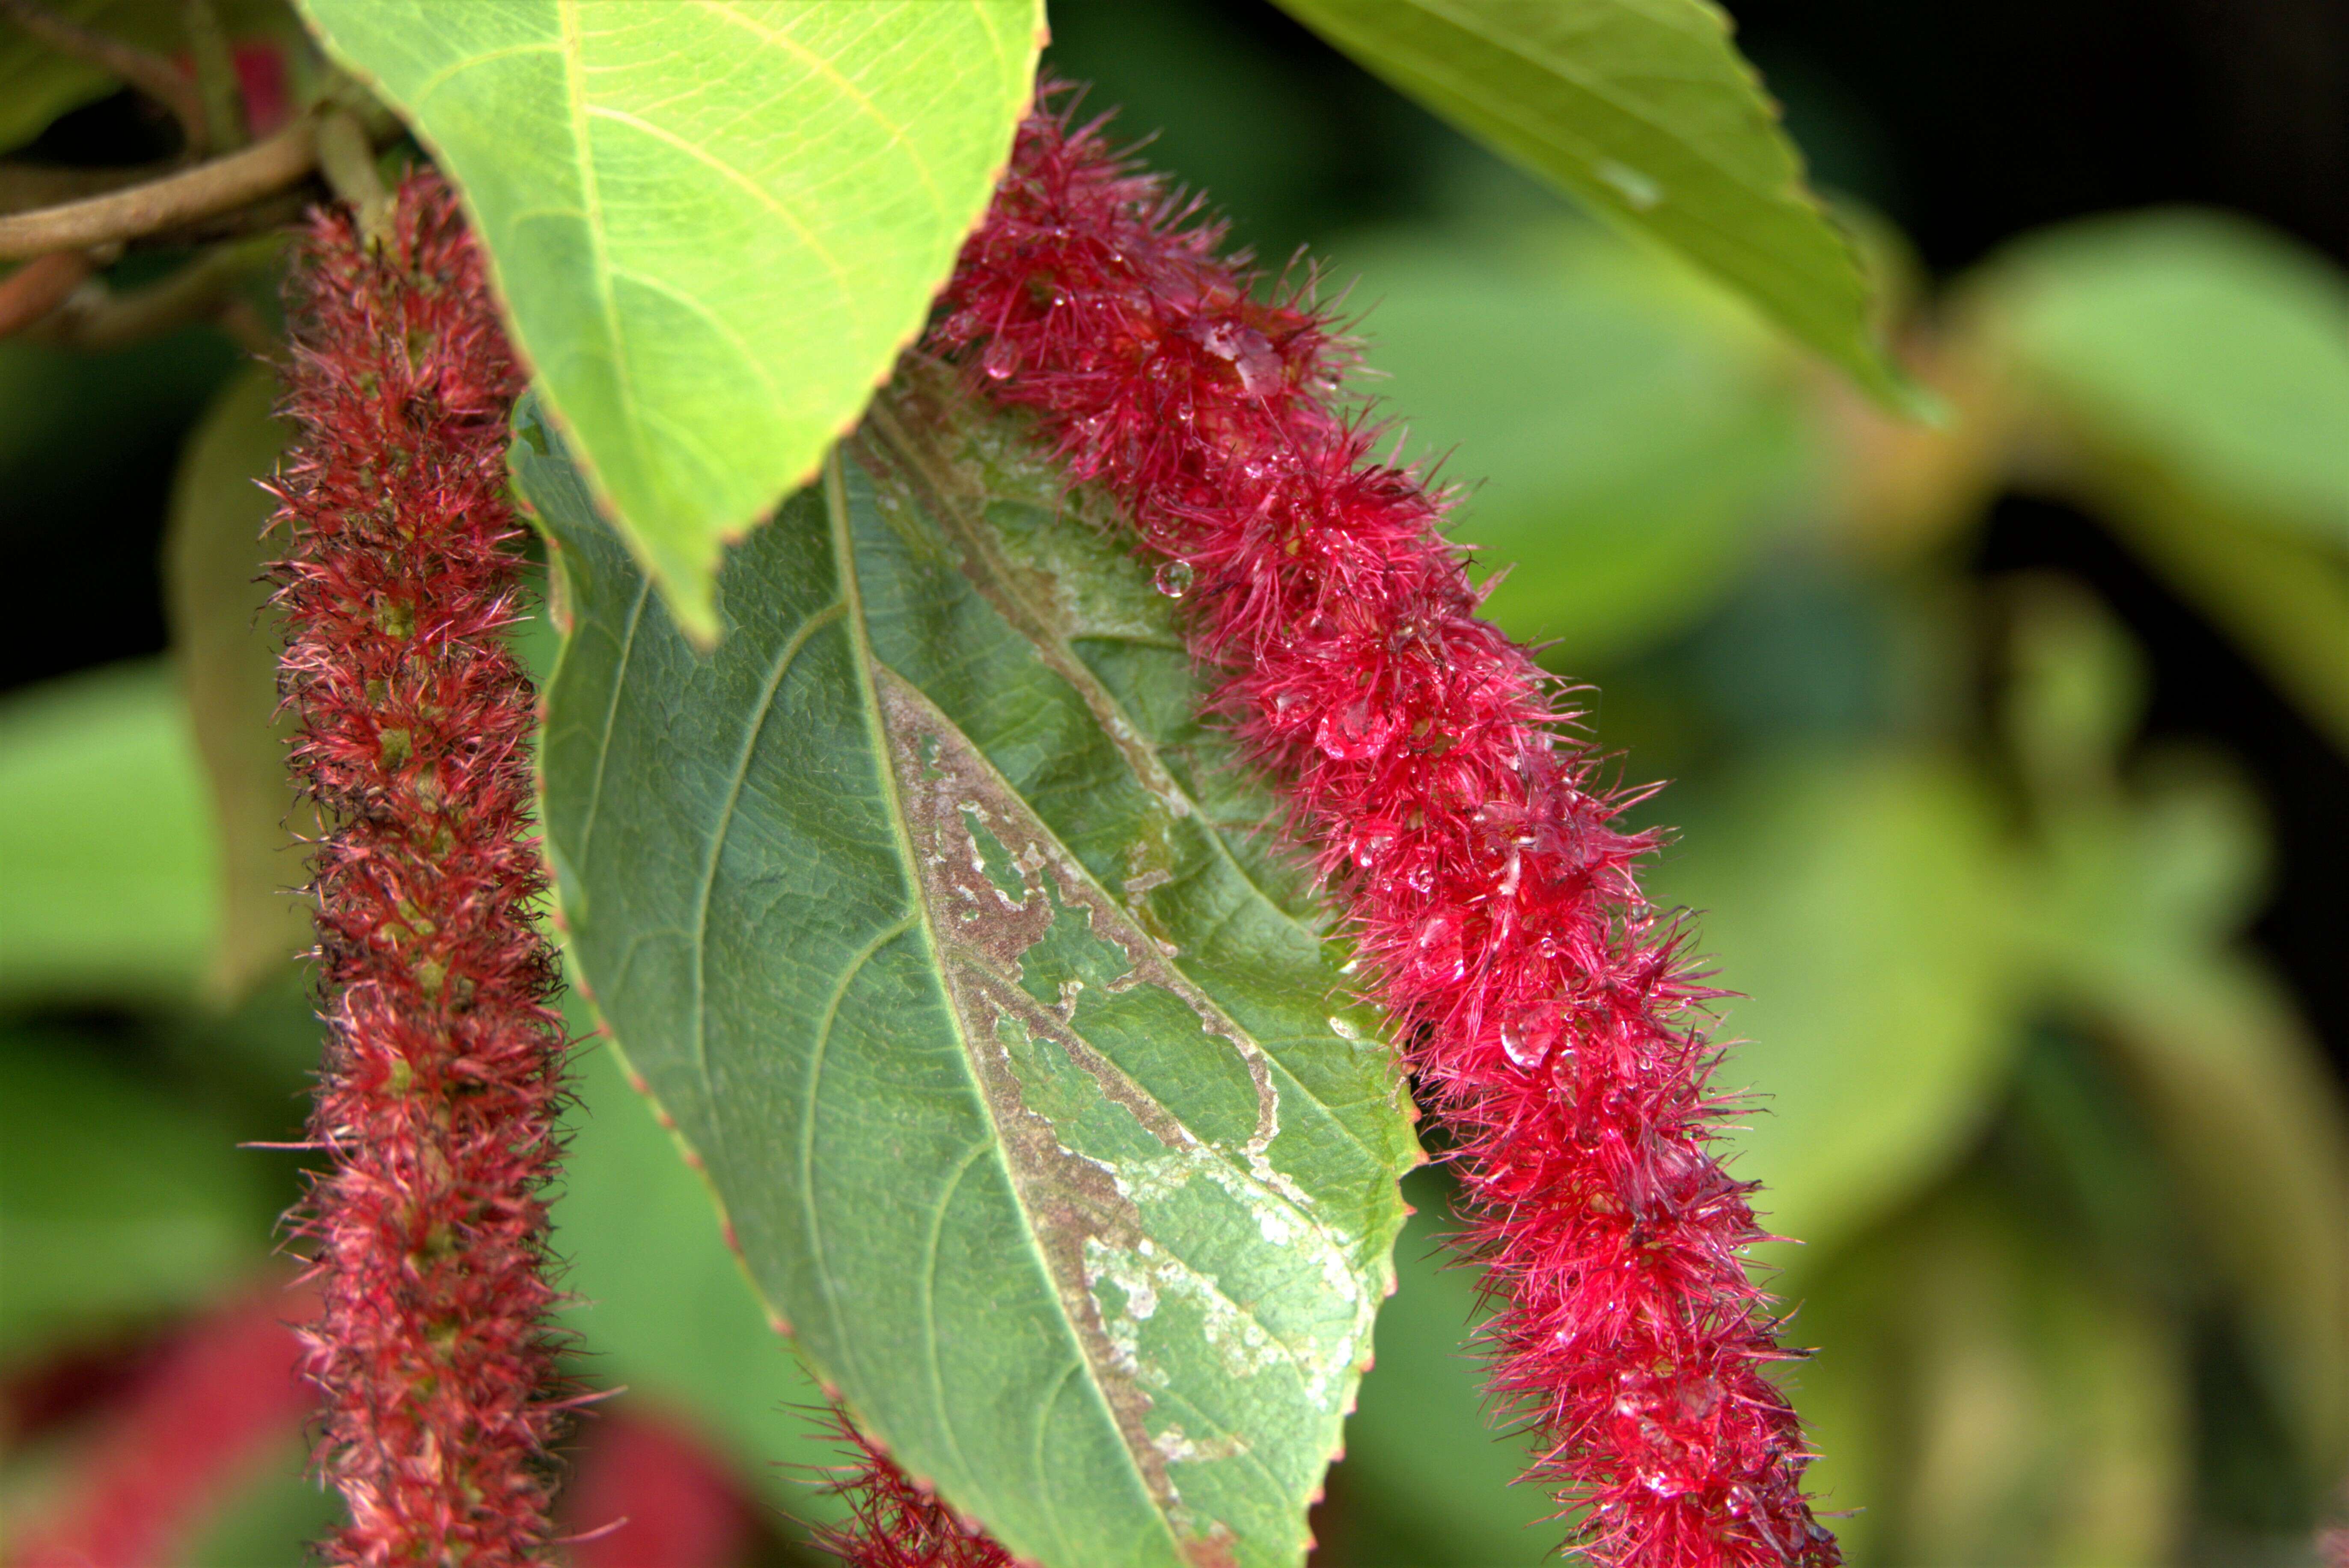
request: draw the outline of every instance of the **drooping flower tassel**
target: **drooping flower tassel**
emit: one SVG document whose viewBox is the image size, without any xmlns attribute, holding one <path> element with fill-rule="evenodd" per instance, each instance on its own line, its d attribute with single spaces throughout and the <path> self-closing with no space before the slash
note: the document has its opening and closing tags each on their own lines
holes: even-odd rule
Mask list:
<svg viewBox="0 0 2349 1568">
<path fill-rule="evenodd" d="M 520 380 L 491 303 L 481 262 L 450 191 L 429 173 L 405 182 L 378 247 L 337 211 L 314 217 L 295 272 L 287 407 L 302 435 L 278 482 L 289 556 L 275 571 L 289 634 L 280 683 L 302 722 L 290 764 L 330 827 L 312 862 L 327 1049 L 311 1132 L 333 1157 L 301 1217 L 324 1309 L 305 1333 L 305 1369 L 325 1396 L 319 1465 L 347 1499 L 350 1522 L 325 1549 L 336 1563 L 507 1565 L 546 1561 L 551 1476 L 546 1448 L 558 1422 L 543 1188 L 555 1169 L 564 1029 L 552 1005 L 559 971 L 532 917 L 543 885 L 531 824 L 533 691 L 503 635 L 516 614 L 518 529 L 505 500 L 507 418 Z"/>
<path fill-rule="evenodd" d="M 1652 1568 L 1834 1564 L 1839 1556 L 1800 1490 L 1806 1455 L 1795 1417 L 1767 1368 L 1787 1357 L 1742 1255 L 1761 1236 L 1745 1194 L 1710 1151 L 1723 1098 L 1708 1089 L 1707 990 L 1689 973 L 1677 928 L 1641 899 L 1634 871 L 1657 841 L 1615 825 L 1631 798 L 1603 788 L 1554 680 L 1484 620 L 1460 554 L 1439 532 L 1445 499 L 1369 455 L 1370 435 L 1339 400 L 1348 354 L 1307 301 L 1255 298 L 1250 273 L 1216 255 L 1222 235 L 1108 150 L 1101 130 L 1045 113 L 1026 124 L 991 213 L 966 246 L 931 343 L 967 360 L 996 400 L 1034 411 L 1073 480 L 1101 482 L 1128 507 L 1167 584 L 1187 592 L 1194 653 L 1227 675 L 1214 698 L 1254 758 L 1289 792 L 1296 830 L 1341 895 L 1425 1105 L 1443 1123 L 1461 1183 L 1466 1251 L 1488 1269 L 1495 1392 L 1544 1439 L 1529 1478 L 1581 1511 L 1574 1546 L 1595 1562 Z"/>
</svg>

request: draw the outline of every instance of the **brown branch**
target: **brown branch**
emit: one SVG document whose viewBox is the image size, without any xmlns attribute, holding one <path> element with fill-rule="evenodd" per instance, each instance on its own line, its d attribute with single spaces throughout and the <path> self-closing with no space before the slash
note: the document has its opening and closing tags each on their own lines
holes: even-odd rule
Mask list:
<svg viewBox="0 0 2349 1568">
<path fill-rule="evenodd" d="M 84 252 L 57 252 L 29 262 L 0 282 L 0 338 L 6 337 L 42 320 L 59 307 L 92 273 L 92 268 Z"/>
<path fill-rule="evenodd" d="M 173 160 L 138 165 L 92 168 L 53 166 L 0 160 L 0 217 L 113 191 L 160 178 L 186 167 Z"/>
<path fill-rule="evenodd" d="M 134 248 L 198 249 L 222 242 L 260 235 L 295 223 L 324 192 L 322 185 L 313 180 L 305 181 L 282 193 L 221 214 L 150 233 L 132 242 Z"/>
<path fill-rule="evenodd" d="M 289 187 L 311 173 L 316 162 L 316 119 L 305 114 L 269 138 L 251 147 L 165 178 L 109 194 L 0 218 L 0 260 L 28 259 L 57 251 L 131 240 L 212 217 Z"/>
<path fill-rule="evenodd" d="M 118 295 L 92 290 L 92 298 L 71 301 L 30 335 L 57 346 L 102 353 L 158 336 L 195 322 L 216 319 L 233 299 L 239 284 L 274 258 L 278 242 L 274 238 L 222 246 L 201 256 L 159 282 Z"/>
<path fill-rule="evenodd" d="M 205 111 L 197 86 L 168 58 L 62 17 L 32 0 L 0 0 L 0 15 L 42 43 L 105 71 L 165 106 L 179 122 L 191 152 L 201 152 L 207 145 Z"/>
</svg>

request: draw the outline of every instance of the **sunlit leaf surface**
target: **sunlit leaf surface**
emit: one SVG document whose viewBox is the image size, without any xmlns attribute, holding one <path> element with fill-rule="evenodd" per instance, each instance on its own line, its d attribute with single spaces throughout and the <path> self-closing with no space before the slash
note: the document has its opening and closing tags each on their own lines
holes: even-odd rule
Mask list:
<svg viewBox="0 0 2349 1568">
<path fill-rule="evenodd" d="M 545 402 L 639 562 L 648 567 L 680 622 L 701 637 L 715 633 L 711 582 L 723 542 L 747 531 L 813 468 L 916 333 L 965 235 L 984 209 L 1029 97 L 1040 30 L 1040 0 L 519 0 L 454 5 L 433 0 L 305 0 L 329 49 L 398 107 L 459 184 L 491 253 L 512 325 Z"/>
</svg>

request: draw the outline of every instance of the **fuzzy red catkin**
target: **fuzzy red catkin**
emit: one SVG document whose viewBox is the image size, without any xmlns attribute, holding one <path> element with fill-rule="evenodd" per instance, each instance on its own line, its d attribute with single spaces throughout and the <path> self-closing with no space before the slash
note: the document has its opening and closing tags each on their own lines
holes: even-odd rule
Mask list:
<svg viewBox="0 0 2349 1568">
<path fill-rule="evenodd" d="M 366 245 L 339 211 L 313 217 L 294 273 L 287 409 L 301 435 L 277 481 L 289 555 L 274 571 L 289 634 L 280 685 L 302 721 L 290 766 L 331 827 L 312 861 L 328 1048 L 311 1131 L 333 1157 L 300 1218 L 324 1307 L 305 1334 L 304 1369 L 325 1397 L 319 1464 L 346 1497 L 351 1519 L 325 1551 L 338 1564 L 460 1563 L 485 1568 L 546 1561 L 552 1472 L 545 1454 L 559 1420 L 543 1189 L 555 1169 L 564 1031 L 552 999 L 559 971 L 532 917 L 544 884 L 531 826 L 533 690 L 503 635 L 516 613 L 518 528 L 505 499 L 508 410 L 522 383 L 493 310 L 480 256 L 447 187 L 429 173 L 404 182 L 381 250 Z"/>
<path fill-rule="evenodd" d="M 1444 1127 L 1460 1181 L 1464 1251 L 1487 1268 L 1494 1390 L 1543 1440 L 1528 1479 L 1584 1510 L 1573 1545 L 1594 1563 L 1652 1568 L 1821 1568 L 1840 1559 L 1800 1488 L 1807 1455 L 1794 1411 L 1766 1369 L 1789 1357 L 1742 1255 L 1761 1235 L 1746 1197 L 1710 1150 L 1726 1098 L 1712 1089 L 1706 989 L 1689 970 L 1679 929 L 1641 898 L 1634 870 L 1657 840 L 1615 825 L 1634 798 L 1604 788 L 1555 681 L 1478 614 L 1461 554 L 1440 532 L 1446 499 L 1370 455 L 1371 436 L 1340 397 L 1350 355 L 1306 299 L 1257 300 L 1244 264 L 1217 256 L 1222 233 L 1109 150 L 1102 131 L 1046 112 L 1027 122 L 989 216 L 966 246 L 930 341 L 967 360 L 995 400 L 1034 411 L 1073 480 L 1102 483 L 1128 507 L 1168 589 L 1188 595 L 1191 645 L 1204 665 L 1226 673 L 1214 699 L 1253 758 L 1288 790 L 1295 829 L 1340 894 L 1425 1105 Z"/>
</svg>

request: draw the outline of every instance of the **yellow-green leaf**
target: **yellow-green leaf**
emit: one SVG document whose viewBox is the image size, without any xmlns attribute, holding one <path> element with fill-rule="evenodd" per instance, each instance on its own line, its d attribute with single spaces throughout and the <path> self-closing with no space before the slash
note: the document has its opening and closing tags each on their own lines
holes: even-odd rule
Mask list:
<svg viewBox="0 0 2349 1568">
<path fill-rule="evenodd" d="M 749 531 L 786 491 L 803 482 L 922 326 L 930 299 L 988 200 L 1030 90 L 1041 26 L 1040 0 L 521 0 L 456 5 L 429 0 L 303 0 L 328 50 L 392 102 L 457 182 L 491 254 L 512 328 L 544 402 L 621 534 L 688 633 L 705 641 L 717 634 L 712 589 L 722 543 Z"/>
</svg>

